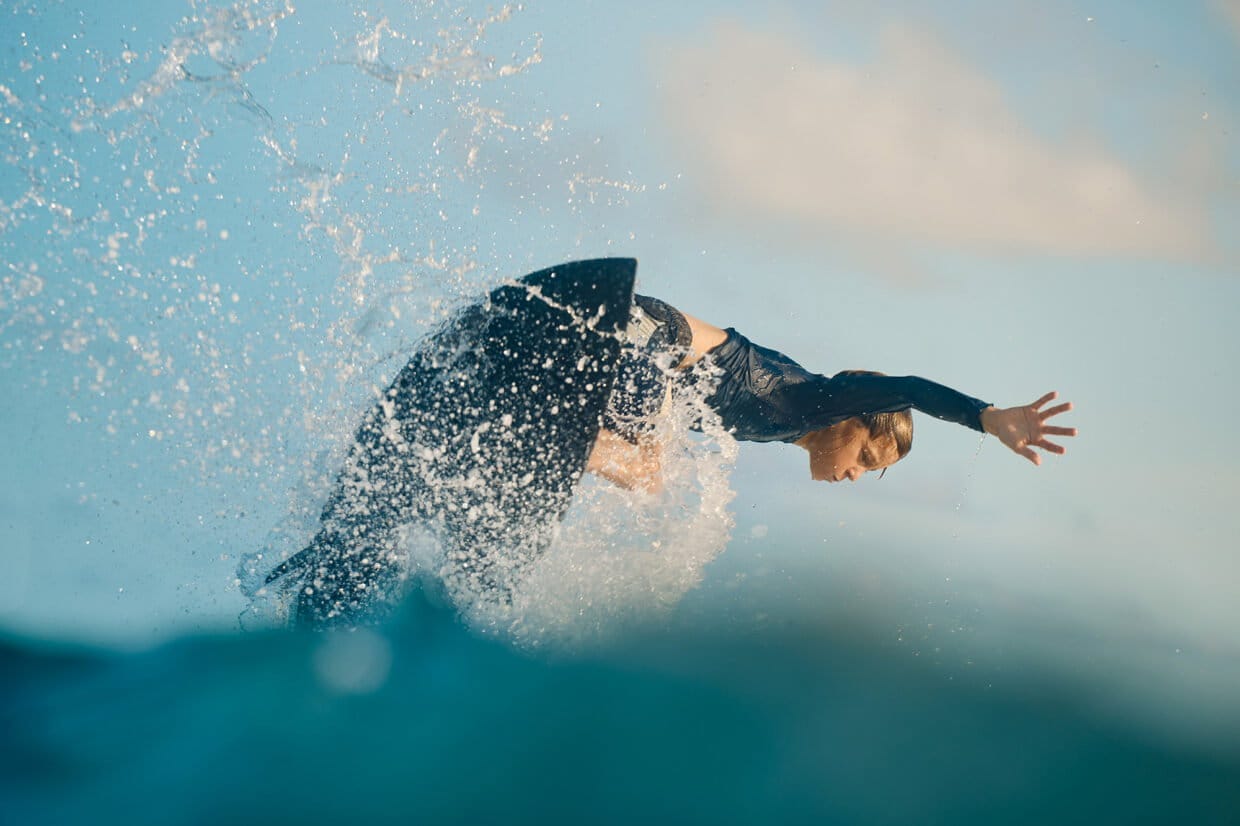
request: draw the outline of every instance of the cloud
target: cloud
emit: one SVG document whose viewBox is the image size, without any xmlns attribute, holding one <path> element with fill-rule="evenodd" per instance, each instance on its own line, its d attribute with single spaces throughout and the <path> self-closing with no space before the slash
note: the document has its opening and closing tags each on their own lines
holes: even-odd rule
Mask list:
<svg viewBox="0 0 1240 826">
<path fill-rule="evenodd" d="M 1233 35 L 1238 42 L 1240 42 L 1240 0 L 1215 0 L 1214 5 L 1218 12 L 1229 24 Z"/>
<path fill-rule="evenodd" d="M 1041 137 L 1006 105 L 998 85 L 927 34 L 898 26 L 884 32 L 878 59 L 868 66 L 837 62 L 809 52 L 789 39 L 747 30 L 736 24 L 719 24 L 704 43 L 667 53 L 660 68 L 664 114 L 696 177 L 712 201 L 809 228 L 871 236 L 898 244 L 917 243 L 1064 254 L 1130 254 L 1196 258 L 1209 250 L 1205 208 L 1171 201 L 1102 149 L 1058 145 Z"/>
</svg>

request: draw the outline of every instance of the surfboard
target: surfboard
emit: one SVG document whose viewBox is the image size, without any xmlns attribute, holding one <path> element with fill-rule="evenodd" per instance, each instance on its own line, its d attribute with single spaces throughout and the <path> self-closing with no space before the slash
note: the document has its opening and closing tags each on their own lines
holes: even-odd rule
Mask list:
<svg viewBox="0 0 1240 826">
<path fill-rule="evenodd" d="M 617 258 L 571 262 L 536 272 L 499 288 L 453 315 L 438 331 L 424 339 L 391 384 L 364 416 L 336 485 L 322 513 L 320 530 L 308 546 L 267 574 L 266 584 L 287 589 L 296 625 L 325 626 L 363 623 L 380 617 L 403 597 L 403 571 L 393 547 L 398 529 L 411 522 L 431 531 L 443 545 L 449 563 L 478 590 L 502 591 L 516 572 L 547 545 L 585 467 L 614 383 L 620 350 L 619 332 L 627 325 L 636 272 L 636 260 Z"/>
</svg>

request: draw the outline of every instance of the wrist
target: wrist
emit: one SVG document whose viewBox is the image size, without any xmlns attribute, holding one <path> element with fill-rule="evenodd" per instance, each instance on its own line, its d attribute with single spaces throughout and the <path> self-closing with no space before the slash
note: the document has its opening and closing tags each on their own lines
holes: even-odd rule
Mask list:
<svg viewBox="0 0 1240 826">
<path fill-rule="evenodd" d="M 979 413 L 979 420 L 984 432 L 992 435 L 996 435 L 997 425 L 997 416 L 999 409 L 992 405 L 985 408 Z"/>
</svg>

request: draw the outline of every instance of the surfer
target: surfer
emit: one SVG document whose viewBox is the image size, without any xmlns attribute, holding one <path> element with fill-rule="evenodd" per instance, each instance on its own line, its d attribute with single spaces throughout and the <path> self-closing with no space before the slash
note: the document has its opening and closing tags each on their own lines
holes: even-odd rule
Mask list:
<svg viewBox="0 0 1240 826">
<path fill-rule="evenodd" d="M 1070 408 L 1066 403 L 1045 409 L 1054 393 L 1022 407 L 1001 409 L 925 379 L 848 370 L 830 377 L 813 373 L 776 351 L 756 345 L 732 328 L 720 329 L 632 291 L 638 262 L 632 259 L 594 259 L 543 269 L 492 291 L 484 300 L 463 308 L 420 343 L 398 375 L 363 416 L 320 517 L 319 529 L 308 545 L 261 576 L 260 587 L 273 586 L 286 597 L 295 623 L 321 627 L 371 621 L 393 607 L 409 586 L 407 569 L 400 559 L 398 536 L 405 525 L 418 524 L 436 537 L 447 569 L 468 591 L 504 600 L 523 569 L 547 545 L 584 469 L 629 488 L 656 491 L 662 485 L 661 448 L 653 423 L 675 392 L 698 393 L 737 440 L 793 443 L 808 451 L 812 478 L 836 482 L 886 468 L 907 454 L 912 444 L 911 408 L 997 436 L 1009 447 L 1037 464 L 1038 450 L 1063 453 L 1049 437 L 1075 435 L 1075 429 L 1048 425 L 1047 420 Z"/>
<path fill-rule="evenodd" d="M 671 393 L 691 383 L 689 369 L 705 358 L 718 374 L 704 401 L 719 415 L 722 425 L 739 441 L 794 443 L 808 452 L 811 478 L 823 482 L 855 481 L 869 471 L 883 471 L 910 453 L 913 425 L 912 409 L 995 436 L 1008 448 L 1038 466 L 1042 453 L 1063 454 L 1066 448 L 1050 437 L 1075 437 L 1077 429 L 1049 424 L 1051 419 L 1073 408 L 1070 402 L 1047 407 L 1058 395 L 1050 392 L 1031 403 L 1003 409 L 917 376 L 893 377 L 870 371 L 847 370 L 829 377 L 809 371 L 782 353 L 757 345 L 732 328 L 722 329 L 685 314 L 657 299 L 637 295 L 634 299 L 616 385 L 585 469 L 624 487 L 655 492 L 661 487 L 660 446 L 651 431 L 651 419 L 663 409 Z"/>
</svg>

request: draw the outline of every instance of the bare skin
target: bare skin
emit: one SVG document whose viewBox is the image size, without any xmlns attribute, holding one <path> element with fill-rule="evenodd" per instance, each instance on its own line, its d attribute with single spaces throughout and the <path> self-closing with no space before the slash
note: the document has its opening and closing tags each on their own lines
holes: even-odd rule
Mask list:
<svg viewBox="0 0 1240 826">
<path fill-rule="evenodd" d="M 873 437 L 864 423 L 860 419 L 850 418 L 830 427 L 811 432 L 794 443 L 809 452 L 811 478 L 817 481 L 835 482 L 846 481 L 854 482 L 867 472 L 885 469 L 900 459 L 894 439 L 889 436 Z"/>
<path fill-rule="evenodd" d="M 819 482 L 855 481 L 866 473 L 888 467 L 900 459 L 893 440 L 889 437 L 874 438 L 860 420 L 853 418 L 808 434 L 794 443 L 809 453 L 811 478 Z M 1072 409 L 1072 403 L 1062 403 L 1046 410 L 1041 409 L 1058 396 L 1051 391 L 1030 404 L 1008 408 L 987 407 L 980 415 L 983 431 L 995 436 L 1008 448 L 1036 465 L 1041 465 L 1042 455 L 1033 448 L 1060 456 L 1067 451 L 1063 446 L 1049 437 L 1075 437 L 1077 428 L 1049 425 L 1048 420 Z M 610 431 L 602 430 L 587 462 L 586 471 L 597 474 L 627 489 L 657 493 L 662 489 L 661 446 L 654 438 L 640 439 L 636 445 Z M 684 369 L 699 361 L 708 351 L 726 341 L 727 334 L 724 330 L 685 314 L 692 333 L 690 353 L 676 368 Z"/>
<path fill-rule="evenodd" d="M 688 323 L 692 334 L 690 346 L 690 354 L 679 364 L 677 368 L 687 368 L 697 362 L 710 350 L 724 343 L 727 339 L 726 331 L 686 314 L 682 314 Z"/>
<path fill-rule="evenodd" d="M 1037 465 L 1041 464 L 1042 456 L 1032 449 L 1036 447 L 1049 453 L 1062 455 L 1067 451 L 1063 446 L 1046 438 L 1050 436 L 1073 437 L 1078 433 L 1077 428 L 1048 425 L 1047 421 L 1051 418 L 1073 409 L 1072 403 L 1062 403 L 1046 410 L 1040 409 L 1059 395 L 1052 390 L 1031 404 L 1006 409 L 991 407 L 982 412 L 981 421 L 985 432 L 995 436 L 1010 449 Z"/>
<path fill-rule="evenodd" d="M 623 488 L 657 494 L 662 488 L 661 446 L 653 439 L 640 439 L 635 445 L 613 431 L 601 429 L 587 462 L 586 471 L 598 475 Z"/>
</svg>

